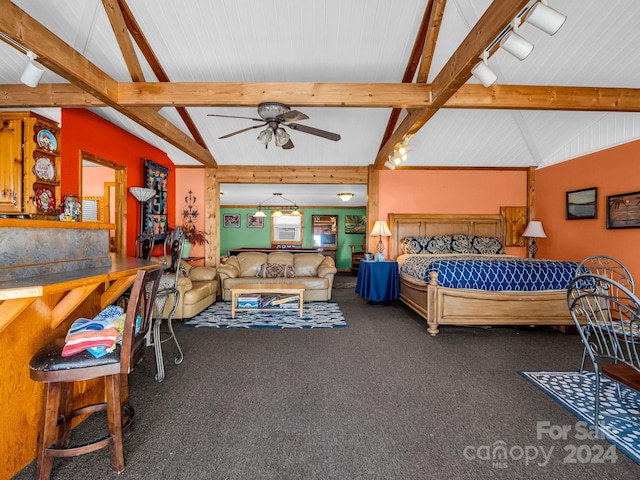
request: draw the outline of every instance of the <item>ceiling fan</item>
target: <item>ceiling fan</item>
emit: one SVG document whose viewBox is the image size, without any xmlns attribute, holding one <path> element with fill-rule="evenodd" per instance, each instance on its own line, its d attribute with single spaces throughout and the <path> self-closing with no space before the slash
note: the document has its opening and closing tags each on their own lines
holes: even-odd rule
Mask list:
<svg viewBox="0 0 640 480">
<path fill-rule="evenodd" d="M 292 149 L 294 146 L 289 134 L 284 128 L 285 127 L 331 140 L 336 141 L 341 140 L 341 135 L 300 124 L 290 123 L 310 118 L 305 114 L 296 110 L 292 110 L 289 106 L 276 102 L 263 102 L 258 105 L 257 111 L 260 118 L 214 114 L 208 114 L 208 116 L 231 118 L 240 118 L 260 122 L 261 124 L 245 128 L 220 137 L 218 139 L 224 139 L 246 131 L 267 126 L 264 130 L 260 132 L 257 138 L 267 148 L 273 137 L 275 137 L 275 145 L 284 149 Z"/>
</svg>

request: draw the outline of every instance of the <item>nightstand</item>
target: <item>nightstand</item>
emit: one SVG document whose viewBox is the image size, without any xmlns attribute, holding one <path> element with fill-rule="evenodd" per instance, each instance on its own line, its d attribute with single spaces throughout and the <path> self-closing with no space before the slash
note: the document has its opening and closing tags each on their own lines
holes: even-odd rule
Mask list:
<svg viewBox="0 0 640 480">
<path fill-rule="evenodd" d="M 378 261 L 369 261 L 361 260 L 359 266 L 358 277 L 355 292 L 361 296 L 369 300 L 369 304 L 387 304 L 399 298 L 399 278 L 398 263 L 392 260 Z"/>
</svg>

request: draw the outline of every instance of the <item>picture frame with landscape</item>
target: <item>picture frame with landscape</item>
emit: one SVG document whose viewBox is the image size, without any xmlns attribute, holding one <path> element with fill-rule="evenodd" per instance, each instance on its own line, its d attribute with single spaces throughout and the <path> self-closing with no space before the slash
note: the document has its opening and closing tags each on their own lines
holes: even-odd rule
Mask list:
<svg viewBox="0 0 640 480">
<path fill-rule="evenodd" d="M 640 191 L 636 192 L 607 196 L 606 225 L 606 229 L 629 228 L 640 228 Z"/>
<path fill-rule="evenodd" d="M 566 192 L 566 220 L 592 219 L 597 218 L 597 187 L 593 187 L 589 188 L 571 191 Z"/>
</svg>

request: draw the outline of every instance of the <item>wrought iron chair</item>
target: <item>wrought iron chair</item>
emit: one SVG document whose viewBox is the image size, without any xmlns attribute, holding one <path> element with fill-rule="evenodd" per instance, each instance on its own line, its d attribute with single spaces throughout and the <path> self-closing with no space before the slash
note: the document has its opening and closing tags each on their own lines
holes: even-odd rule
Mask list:
<svg viewBox="0 0 640 480">
<path fill-rule="evenodd" d="M 586 258 L 580 263 L 576 271 L 576 276 L 587 273 L 604 276 L 625 287 L 633 293 L 635 293 L 634 281 L 630 272 L 620 261 L 612 257 L 601 255 L 594 255 Z M 585 347 L 582 357 L 580 367 L 580 373 L 584 372 L 584 367 L 587 355 L 587 350 Z M 582 327 L 587 337 L 590 333 L 588 324 Z"/>
<path fill-rule="evenodd" d="M 594 424 L 595 436 L 599 437 L 600 416 L 601 376 L 603 375 L 615 381 L 618 388 L 618 394 L 620 398 L 620 383 L 640 392 L 640 300 L 628 288 L 605 276 L 590 274 L 576 276 L 568 287 L 567 297 L 569 310 L 578 328 L 584 323 L 588 328 L 588 336 L 583 328 L 578 329 L 587 354 L 592 362 L 595 375 L 595 401 Z"/>
<path fill-rule="evenodd" d="M 154 233 L 152 228 L 146 228 L 141 234 L 136 237 L 135 246 L 135 254 L 136 258 L 141 258 L 146 260 L 150 260 L 152 255 L 152 251 L 154 246 Z"/>
<path fill-rule="evenodd" d="M 177 287 L 180 273 L 180 264 L 185 240 L 184 233 L 181 227 L 176 227 L 165 239 L 163 247 L 164 255 L 164 274 L 160 280 L 160 284 L 156 298 L 156 317 L 153 326 L 150 344 L 154 346 L 157 368 L 156 380 L 161 383 L 165 376 L 162 344 L 170 340 L 174 340 L 177 350 L 177 354 L 174 360 L 175 364 L 182 363 L 184 356 L 172 326 L 172 320 L 180 298 L 180 293 Z M 161 339 L 161 328 L 165 306 L 168 301 L 172 302 L 172 307 L 167 317 L 168 337 Z"/>
<path fill-rule="evenodd" d="M 134 410 L 129 404 L 127 375 L 141 361 L 145 348 L 145 338 L 152 322 L 154 299 L 162 272 L 162 268 L 154 267 L 150 270 L 138 270 L 132 290 L 124 324 L 121 344 L 113 352 L 98 358 L 85 351 L 69 356 L 62 356 L 66 338 L 61 337 L 39 350 L 30 360 L 30 376 L 33 381 L 45 383 L 45 398 L 43 405 L 42 428 L 39 435 L 36 478 L 41 479 L 49 478 L 54 457 L 70 457 L 92 452 L 109 446 L 111 450 L 111 461 L 113 470 L 120 473 L 124 470 L 123 435 L 131 426 L 134 418 Z M 108 434 L 100 439 L 78 446 L 70 446 L 72 418 L 107 410 Z M 73 409 L 74 397 L 74 383 L 103 377 L 106 402 Z M 76 401 L 83 396 L 78 394 Z"/>
</svg>

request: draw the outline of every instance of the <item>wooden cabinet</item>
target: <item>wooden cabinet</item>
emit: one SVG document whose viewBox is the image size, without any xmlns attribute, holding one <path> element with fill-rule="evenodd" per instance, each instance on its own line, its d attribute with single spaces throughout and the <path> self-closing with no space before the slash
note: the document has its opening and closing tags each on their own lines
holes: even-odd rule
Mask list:
<svg viewBox="0 0 640 480">
<path fill-rule="evenodd" d="M 39 218 L 53 217 L 58 213 L 56 207 L 61 203 L 60 194 L 60 129 L 56 123 L 31 112 L 0 112 L 0 213 L 29 214 Z"/>
</svg>

